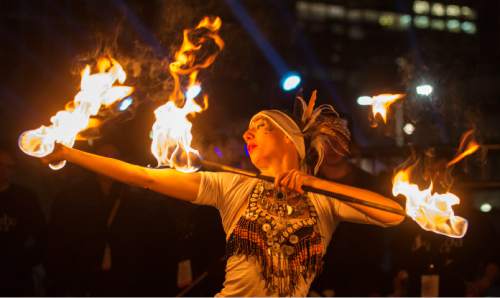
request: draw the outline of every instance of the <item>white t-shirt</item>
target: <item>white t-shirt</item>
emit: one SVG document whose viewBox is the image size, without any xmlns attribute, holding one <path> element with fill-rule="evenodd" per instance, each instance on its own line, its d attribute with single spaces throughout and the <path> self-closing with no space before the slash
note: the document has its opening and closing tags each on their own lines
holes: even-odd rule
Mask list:
<svg viewBox="0 0 500 298">
<path fill-rule="evenodd" d="M 257 179 L 229 173 L 201 172 L 201 181 L 197 198 L 193 203 L 203 205 L 209 205 L 218 209 L 222 219 L 222 223 L 227 239 L 246 209 L 249 195 L 258 181 Z M 234 255 L 229 257 L 226 266 L 226 273 L 223 288 L 216 296 L 278 296 L 278 293 L 269 292 L 265 285 L 265 281 L 262 277 L 260 267 L 253 257 L 249 257 L 242 255 Z M 309 193 L 308 195 L 315 208 L 318 215 L 318 226 L 325 251 L 331 239 L 333 232 L 340 221 L 346 221 L 379 225 L 383 225 L 351 207 L 337 200 L 322 195 Z M 311 276 L 308 280 L 300 279 L 295 292 L 293 296 L 306 296 L 314 276 Z"/>
</svg>

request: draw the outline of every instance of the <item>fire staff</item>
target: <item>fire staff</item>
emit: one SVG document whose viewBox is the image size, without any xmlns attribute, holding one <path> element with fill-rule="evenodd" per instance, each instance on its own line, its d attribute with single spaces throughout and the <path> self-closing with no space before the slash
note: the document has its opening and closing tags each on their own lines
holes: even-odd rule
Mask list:
<svg viewBox="0 0 500 298">
<path fill-rule="evenodd" d="M 327 181 L 315 177 L 323 161 L 325 151 L 328 146 L 341 155 L 348 155 L 350 136 L 346 123 L 330 105 L 323 105 L 314 110 L 314 95 L 308 106 L 302 99 L 298 99 L 299 112 L 296 119 L 279 110 L 264 110 L 252 117 L 248 128 L 243 135 L 252 162 L 263 175 L 276 177 L 274 183 L 232 173 L 207 172 L 184 173 L 171 169 L 151 169 L 61 146 L 42 160 L 47 163 L 65 160 L 125 183 L 153 190 L 160 193 L 196 204 L 211 205 L 219 210 L 226 235 L 227 255 L 225 282 L 218 296 L 306 296 L 311 283 L 320 270 L 324 254 L 336 227 L 340 221 L 348 221 L 386 226 L 396 225 L 404 219 L 403 215 L 372 208 L 368 206 L 343 202 L 322 195 L 303 191 L 302 186 L 314 187 L 333 192 L 341 192 L 396 209 L 403 210 L 396 202 L 368 191 Z"/>
</svg>

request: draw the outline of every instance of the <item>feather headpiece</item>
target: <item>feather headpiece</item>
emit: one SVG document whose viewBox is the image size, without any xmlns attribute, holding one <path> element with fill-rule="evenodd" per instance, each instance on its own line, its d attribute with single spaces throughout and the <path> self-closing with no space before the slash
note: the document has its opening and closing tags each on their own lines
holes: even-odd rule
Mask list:
<svg viewBox="0 0 500 298">
<path fill-rule="evenodd" d="M 305 145 L 307 159 L 306 162 L 308 170 L 315 175 L 318 171 L 325 157 L 326 152 L 329 148 L 341 156 L 348 156 L 350 152 L 349 146 L 351 135 L 347 125 L 347 121 L 339 116 L 339 115 L 332 105 L 326 104 L 322 104 L 314 110 L 317 94 L 316 90 L 314 90 L 307 105 L 302 97 L 297 97 L 296 104 L 294 108 L 294 115 L 299 126 L 304 136 Z"/>
</svg>

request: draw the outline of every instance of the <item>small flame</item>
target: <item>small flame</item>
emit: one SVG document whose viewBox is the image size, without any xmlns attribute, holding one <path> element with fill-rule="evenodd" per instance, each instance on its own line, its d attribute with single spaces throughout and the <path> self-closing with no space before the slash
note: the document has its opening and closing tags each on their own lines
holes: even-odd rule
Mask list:
<svg viewBox="0 0 500 298">
<path fill-rule="evenodd" d="M 455 194 L 449 192 L 442 194 L 432 192 L 433 187 L 432 182 L 428 189 L 420 190 L 419 186 L 410 182 L 410 174 L 411 168 L 401 170 L 394 176 L 392 192 L 394 196 L 401 195 L 406 196 L 406 213 L 418 223 L 424 230 L 431 231 L 454 238 L 462 238 L 465 234 L 467 230 L 468 224 L 467 220 L 459 216 L 455 216 L 452 206 L 459 204 L 460 200 Z"/>
<path fill-rule="evenodd" d="M 192 124 L 187 117 L 201 112 L 208 107 L 208 97 L 203 95 L 204 106 L 199 105 L 195 100 L 202 91 L 201 84 L 197 79 L 199 70 L 209 67 L 223 48 L 225 44 L 218 34 L 218 32 L 222 24 L 220 17 L 213 19 L 206 17 L 193 29 L 187 29 L 183 31 L 183 42 L 180 48 L 175 54 L 175 61 L 169 65 L 169 70 L 174 80 L 174 88 L 169 97 L 169 101 L 155 110 L 156 121 L 153 125 L 151 150 L 157 161 L 159 166 L 169 166 L 183 172 L 194 172 L 200 168 L 196 161 L 200 158 L 199 152 L 191 147 L 192 137 L 191 130 Z M 200 61 L 196 60 L 198 52 L 203 48 L 203 44 L 210 40 L 216 44 L 218 50 Z M 196 30 L 205 30 L 206 32 L 194 41 L 190 40 L 190 35 Z M 187 80 L 187 87 L 182 85 Z"/>
<path fill-rule="evenodd" d="M 42 126 L 36 129 L 24 132 L 19 138 L 19 146 L 22 151 L 27 154 L 36 157 L 44 157 L 51 153 L 54 149 L 55 143 L 60 143 L 72 148 L 79 133 L 89 127 L 94 127 L 99 122 L 90 117 L 97 115 L 102 106 L 106 107 L 123 98 L 129 95 L 133 92 L 133 87 L 120 85 L 114 86 L 115 82 L 123 84 L 126 79 L 126 74 L 122 67 L 117 61 L 112 58 L 100 58 L 97 64 L 99 72 L 95 74 L 90 73 L 91 70 L 88 64 L 82 72 L 81 89 L 76 95 L 73 101 L 67 104 L 65 110 L 60 111 L 50 118 L 51 126 Z M 54 170 L 60 169 L 65 166 L 66 161 L 61 161 L 60 163 L 48 165 Z"/>
<path fill-rule="evenodd" d="M 458 162 L 467 156 L 472 154 L 477 151 L 480 147 L 473 135 L 474 131 L 474 130 L 471 129 L 463 134 L 460 142 L 457 155 L 450 161 L 447 163 L 447 167 L 450 167 Z"/>
<path fill-rule="evenodd" d="M 372 104 L 371 102 L 373 115 L 374 119 L 378 113 L 382 118 L 385 124 L 387 120 L 387 111 L 390 106 L 395 102 L 405 96 L 404 94 L 381 94 L 372 97 Z"/>
</svg>

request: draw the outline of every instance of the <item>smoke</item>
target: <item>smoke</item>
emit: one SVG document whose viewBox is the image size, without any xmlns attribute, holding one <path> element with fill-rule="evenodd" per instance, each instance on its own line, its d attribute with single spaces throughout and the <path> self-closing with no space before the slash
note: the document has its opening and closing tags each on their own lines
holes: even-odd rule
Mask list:
<svg viewBox="0 0 500 298">
<path fill-rule="evenodd" d="M 224 159 L 234 159 L 224 152 L 232 152 L 225 149 L 224 138 L 227 137 L 228 124 L 239 120 L 241 112 L 250 113 L 254 112 L 241 103 L 251 102 L 257 105 L 267 100 L 256 86 L 256 81 L 248 70 L 256 67 L 256 60 L 262 58 L 250 39 L 245 36 L 245 30 L 235 21 L 229 8 L 221 1 L 171 0 L 152 3 L 129 3 L 127 7 L 120 7 L 110 12 L 111 17 L 104 21 L 100 19 L 93 20 L 90 25 L 92 32 L 86 35 L 78 48 L 80 53 L 73 58 L 72 74 L 79 79 L 81 70 L 88 64 L 94 66 L 99 57 L 106 56 L 115 58 L 123 67 L 128 76 L 124 84 L 136 88 L 132 95 L 133 103 L 126 111 L 119 111 L 118 104 L 100 112 L 95 118 L 99 121 L 100 125 L 81 133 L 81 139 L 93 139 L 112 134 L 124 127 L 129 127 L 123 123 L 134 119 L 133 128 L 138 127 L 137 131 L 146 136 L 151 124 L 147 122 L 153 117 L 153 110 L 166 102 L 174 87 L 174 82 L 169 72 L 169 65 L 182 42 L 184 28 L 192 28 L 205 16 L 220 16 L 223 22 L 221 35 L 227 46 L 218 58 L 215 64 L 200 73 L 200 79 L 204 85 L 204 90 L 209 96 L 211 111 L 194 119 L 193 133 L 201 143 L 213 142 L 219 144 L 224 154 Z M 245 125 L 230 135 L 240 141 L 239 154 L 244 154 L 244 147 L 240 137 Z M 206 137 L 212 135 L 221 135 L 220 140 Z M 249 83 L 248 89 L 241 93 L 241 87 Z M 212 148 L 205 150 L 202 145 L 201 151 L 213 152 Z M 134 23 L 132 14 L 140 24 Z M 141 34 L 138 26 L 143 26 Z"/>
</svg>

